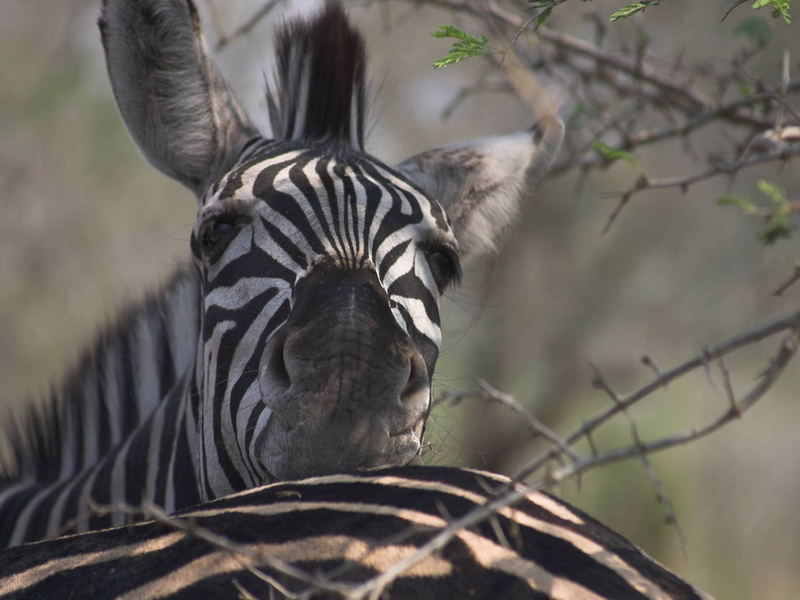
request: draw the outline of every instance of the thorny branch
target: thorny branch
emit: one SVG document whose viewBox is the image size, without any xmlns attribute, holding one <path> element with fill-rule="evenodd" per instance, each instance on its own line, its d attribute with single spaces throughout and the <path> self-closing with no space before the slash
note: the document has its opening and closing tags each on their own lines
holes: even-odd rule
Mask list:
<svg viewBox="0 0 800 600">
<path fill-rule="evenodd" d="M 800 280 L 800 260 L 795 262 L 794 270 L 792 276 L 780 285 L 772 294 L 774 296 L 781 296 L 787 289 Z"/>
<path fill-rule="evenodd" d="M 219 24 L 217 24 L 218 32 L 218 38 L 215 50 L 219 51 L 235 40 L 248 34 L 265 18 L 280 4 L 286 0 L 270 0 L 266 2 L 249 18 L 232 32 L 228 34 L 223 33 L 220 28 Z M 212 3 L 212 12 L 214 5 Z"/>
<path fill-rule="evenodd" d="M 629 394 L 618 398 L 617 402 L 586 422 L 565 438 L 568 445 L 573 445 L 579 440 L 591 434 L 615 415 L 639 402 L 678 378 L 734 351 L 760 341 L 777 333 L 790 330 L 795 337 L 800 329 L 800 311 L 788 316 L 772 321 L 761 326 L 741 333 L 717 345 L 704 350 L 701 354 L 655 377 L 651 381 Z M 518 474 L 518 478 L 526 478 L 560 455 L 554 448 L 532 461 Z M 776 375 L 780 372 L 792 355 L 779 354 L 782 359 L 785 355 L 786 362 L 781 362 Z M 774 380 L 769 380 L 768 388 Z M 769 368 L 764 374 L 770 373 Z M 749 402 L 745 410 L 751 405 Z M 787 341 L 782 347 L 787 346 Z"/>
<path fill-rule="evenodd" d="M 724 67 L 710 64 L 684 65 L 682 55 L 671 62 L 652 56 L 646 43 L 627 49 L 613 45 L 606 24 L 597 18 L 595 40 L 589 41 L 546 26 L 532 32 L 536 18 L 522 10 L 511 12 L 494 1 L 483 3 L 448 0 L 397 0 L 397 3 L 435 7 L 474 18 L 477 26 L 503 41 L 500 56 L 490 55 L 489 60 L 502 64 L 509 54 L 519 54 L 530 71 L 546 73 L 568 98 L 565 105 L 572 111 L 566 144 L 569 151 L 553 167 L 552 174 L 607 168 L 613 161 L 594 148 L 596 140 L 629 153 L 648 145 L 677 140 L 691 148 L 690 135 L 704 128 L 729 128 L 737 142 L 730 144 L 732 155 L 710 155 L 705 169 L 672 177 L 658 177 L 643 172 L 629 189 L 612 194 L 620 199 L 605 225 L 607 230 L 634 195 L 647 191 L 674 187 L 685 192 L 694 184 L 719 176 L 731 176 L 756 165 L 788 161 L 800 154 L 800 133 L 797 113 L 789 99 L 800 92 L 800 81 L 791 81 L 789 55 L 784 55 L 781 81 L 770 84 L 750 74 L 746 64 L 759 52 L 757 47 L 741 51 Z M 459 91 L 442 115 L 449 116 L 459 104 L 475 94 L 503 90 L 513 92 L 515 87 L 493 66 L 494 77 L 487 75 Z M 283 0 L 269 0 L 230 35 L 220 35 L 219 48 L 250 31 Z M 379 4 L 382 0 L 360 0 L 362 5 Z"/>
</svg>

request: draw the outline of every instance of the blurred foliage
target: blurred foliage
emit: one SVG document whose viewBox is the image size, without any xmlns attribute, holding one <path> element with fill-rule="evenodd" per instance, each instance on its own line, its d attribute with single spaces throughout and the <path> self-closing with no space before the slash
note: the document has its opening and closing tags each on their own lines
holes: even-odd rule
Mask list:
<svg viewBox="0 0 800 600">
<path fill-rule="evenodd" d="M 782 238 L 788 238 L 795 227 L 792 222 L 791 216 L 800 212 L 800 204 L 790 202 L 786 197 L 785 191 L 775 184 L 765 180 L 760 180 L 757 185 L 758 189 L 767 197 L 771 204 L 766 207 L 762 204 L 758 204 L 748 199 L 732 194 L 726 194 L 717 198 L 717 203 L 721 205 L 736 205 L 747 215 L 760 217 L 767 222 L 767 227 L 758 233 L 758 239 L 768 245 L 773 244 Z"/>
<path fill-rule="evenodd" d="M 638 161 L 632 154 L 612 147 L 597 139 L 593 144 L 593 148 L 599 152 L 609 163 L 618 160 L 623 160 L 635 166 L 639 165 Z"/>
<path fill-rule="evenodd" d="M 773 34 L 772 28 L 765 20 L 759 17 L 752 17 L 742 20 L 736 28 L 735 33 L 749 39 L 755 43 L 757 47 L 762 48 L 766 46 Z"/>
</svg>

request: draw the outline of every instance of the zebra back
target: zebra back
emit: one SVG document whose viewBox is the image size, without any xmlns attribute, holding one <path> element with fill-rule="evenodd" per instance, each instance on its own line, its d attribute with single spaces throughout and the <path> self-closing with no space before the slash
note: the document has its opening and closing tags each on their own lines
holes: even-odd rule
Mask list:
<svg viewBox="0 0 800 600">
<path fill-rule="evenodd" d="M 707 597 L 642 553 L 638 548 L 584 513 L 550 495 L 528 491 L 516 505 L 500 509 L 472 528 L 457 531 L 449 542 L 428 552 L 415 553 L 455 520 L 483 506 L 510 485 L 508 479 L 485 472 L 439 467 L 404 467 L 367 473 L 336 475 L 273 484 L 226 497 L 160 520 L 11 548 L 0 553 L 0 598 L 66 598 L 79 591 L 83 598 L 168 598 L 311 597 L 317 598 L 364 597 L 403 599 L 466 598 L 694 599 Z"/>
</svg>

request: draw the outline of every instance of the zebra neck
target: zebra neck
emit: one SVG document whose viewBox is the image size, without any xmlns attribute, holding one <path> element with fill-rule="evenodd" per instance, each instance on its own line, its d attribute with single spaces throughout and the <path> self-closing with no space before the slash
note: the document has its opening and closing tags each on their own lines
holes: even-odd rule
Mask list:
<svg viewBox="0 0 800 600">
<path fill-rule="evenodd" d="M 112 326 L 105 329 L 69 376 L 51 392 L 48 398 L 19 419 L 9 436 L 13 457 L 6 476 L 0 475 L 0 490 L 4 481 L 30 482 L 64 481 L 94 466 L 125 443 L 130 437 L 154 412 L 179 381 L 193 371 L 199 334 L 199 281 L 194 269 L 179 268 L 157 292 L 135 304 Z"/>
<path fill-rule="evenodd" d="M 199 282 L 195 270 L 179 269 L 159 291 L 133 306 L 114 326 L 106 329 L 70 376 L 39 406 L 30 410 L 10 436 L 15 465 L 10 465 L 6 475 L 0 474 L 0 512 L 5 516 L 0 526 L 0 545 L 15 544 L 63 533 L 121 524 L 138 517 L 129 509 L 146 501 L 171 510 L 198 502 L 195 468 L 198 458 L 195 431 L 199 406 L 195 361 L 200 336 Z"/>
</svg>

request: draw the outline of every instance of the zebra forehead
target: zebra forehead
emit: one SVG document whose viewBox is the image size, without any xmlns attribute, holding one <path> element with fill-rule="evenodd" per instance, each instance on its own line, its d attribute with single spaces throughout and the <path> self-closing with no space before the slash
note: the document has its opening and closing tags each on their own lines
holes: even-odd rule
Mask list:
<svg viewBox="0 0 800 600">
<path fill-rule="evenodd" d="M 450 225 L 444 209 L 404 176 L 372 157 L 353 150 L 343 153 L 331 153 L 325 148 L 285 149 L 286 144 L 282 143 L 277 146 L 284 149 L 276 151 L 268 144 L 269 152 L 252 154 L 241 160 L 239 165 L 212 186 L 203 203 L 203 212 L 213 208 L 244 209 L 257 206 L 260 201 L 274 200 L 277 193 L 282 200 L 289 196 L 324 202 L 329 205 L 337 205 L 355 200 L 355 207 L 358 211 L 375 204 L 399 205 L 399 214 L 407 217 L 408 224 L 419 223 L 446 235 L 450 233 Z"/>
</svg>

